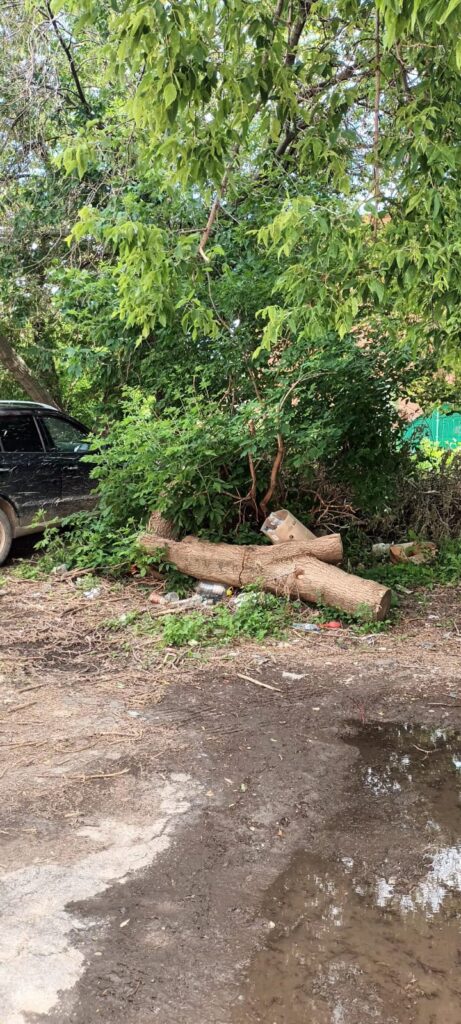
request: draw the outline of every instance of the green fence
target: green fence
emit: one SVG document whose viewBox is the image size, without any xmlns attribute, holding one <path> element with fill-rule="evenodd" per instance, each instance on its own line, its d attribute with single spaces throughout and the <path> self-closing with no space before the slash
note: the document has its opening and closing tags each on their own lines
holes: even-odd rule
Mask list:
<svg viewBox="0 0 461 1024">
<path fill-rule="evenodd" d="M 405 431 L 405 439 L 417 441 L 427 438 L 445 448 L 453 448 L 461 443 L 461 414 L 457 413 L 450 414 L 440 410 L 436 410 L 430 415 L 417 418 Z"/>
</svg>

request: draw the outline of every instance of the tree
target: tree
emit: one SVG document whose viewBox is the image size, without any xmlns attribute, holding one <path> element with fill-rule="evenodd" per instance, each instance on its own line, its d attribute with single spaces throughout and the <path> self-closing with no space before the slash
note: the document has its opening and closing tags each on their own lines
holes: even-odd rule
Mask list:
<svg viewBox="0 0 461 1024">
<path fill-rule="evenodd" d="M 0 133 L 0 208 L 3 216 L 0 234 L 0 316 L 2 323 L 0 360 L 20 389 L 33 398 L 60 403 L 68 397 L 67 382 L 63 377 L 61 358 L 69 338 L 52 300 L 55 289 L 51 274 L 55 267 L 77 262 L 74 253 L 70 253 L 66 240 L 81 206 L 97 190 L 98 181 L 81 183 L 77 176 L 70 177 L 55 164 L 56 153 L 63 142 L 83 125 L 92 112 L 85 98 L 73 52 L 75 44 L 67 29 L 63 33 L 49 5 L 25 5 L 14 2 L 3 7 L 0 16 L 0 34 L 3 44 L 0 59 L 0 94 L 2 105 L 2 127 Z"/>
<path fill-rule="evenodd" d="M 196 240 L 167 230 L 162 213 L 147 224 L 125 211 L 111 222 L 107 210 L 83 210 L 79 235 L 89 231 L 109 242 L 120 259 L 116 276 L 122 319 L 146 333 L 157 330 L 167 315 L 177 260 L 191 282 L 189 306 L 196 319 L 216 319 L 211 303 L 197 300 L 209 265 L 215 279 L 219 276 L 219 252 L 214 245 L 218 212 L 233 216 L 251 193 L 254 208 L 265 201 L 269 185 L 281 206 L 268 220 L 260 240 L 275 246 L 287 268 L 277 284 L 277 301 L 267 309 L 264 343 L 268 346 L 289 328 L 311 339 L 329 329 L 345 332 L 364 325 L 454 360 L 457 347 L 459 290 L 456 271 L 459 233 L 459 162 L 452 142 L 459 130 L 459 50 L 452 46 L 461 19 L 461 5 L 407 0 L 401 4 L 355 0 L 297 0 L 293 2 L 193 2 L 108 4 L 67 2 L 69 12 L 98 25 L 107 40 L 105 52 L 116 95 L 102 123 L 87 122 L 65 155 L 66 166 L 84 175 L 102 163 L 144 183 L 174 205 L 179 188 L 200 197 L 203 213 Z"/>
<path fill-rule="evenodd" d="M 456 363 L 458 329 L 459 161 L 452 143 L 458 132 L 460 88 L 455 37 L 461 5 L 361 0 L 307 0 L 144 3 L 132 0 L 68 0 L 59 6 L 32 0 L 27 20 L 19 7 L 6 23 L 23 67 L 33 37 L 33 67 L 11 84 L 4 66 L 2 92 L 11 96 L 11 142 L 4 194 L 8 245 L 3 247 L 0 280 L 6 321 L 24 359 L 62 399 L 91 421 L 122 411 L 124 384 L 155 397 L 156 416 L 187 431 L 194 414 L 213 423 L 218 408 L 224 417 L 218 479 L 231 479 L 236 506 L 260 517 L 279 484 L 291 495 L 321 462 L 340 482 L 349 480 L 367 465 L 368 495 L 384 492 L 360 442 L 353 407 L 369 417 L 372 402 L 382 413 L 386 439 L 374 438 L 374 463 L 391 475 L 398 448 L 391 402 L 422 371 L 429 382 L 436 366 Z M 231 468 L 236 450 L 243 458 L 234 477 Z M 28 142 L 32 120 L 38 127 L 32 148 Z M 27 282 L 18 297 L 17 280 Z"/>
<path fill-rule="evenodd" d="M 14 349 L 8 340 L 6 336 L 0 333 L 0 359 L 13 378 L 32 400 L 60 408 L 55 399 L 48 390 L 37 378 L 27 365 L 24 360 Z"/>
</svg>

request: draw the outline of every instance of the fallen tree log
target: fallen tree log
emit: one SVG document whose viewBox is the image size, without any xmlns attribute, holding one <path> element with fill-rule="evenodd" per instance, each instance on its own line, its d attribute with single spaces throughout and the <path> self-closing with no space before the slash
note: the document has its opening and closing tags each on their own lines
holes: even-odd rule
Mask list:
<svg viewBox="0 0 461 1024">
<path fill-rule="evenodd" d="M 167 547 L 169 552 L 181 548 L 180 558 L 191 566 L 190 575 L 215 582 L 226 582 L 234 586 L 245 585 L 238 582 L 242 571 L 244 561 L 249 558 L 251 563 L 255 565 L 261 556 L 263 564 L 274 565 L 289 560 L 294 562 L 301 556 L 310 555 L 323 562 L 338 564 L 343 559 L 343 548 L 340 534 L 332 534 L 310 540 L 294 541 L 272 548 L 255 545 L 234 545 L 201 540 L 194 536 L 187 536 L 180 542 L 173 542 L 170 534 L 166 537 L 164 533 L 149 531 L 138 539 L 141 547 L 151 553 L 157 549 Z M 221 572 L 230 572 L 233 579 L 197 575 L 195 569 L 200 568 L 203 557 Z M 188 569 L 182 570 L 188 574 Z"/>
<path fill-rule="evenodd" d="M 216 544 L 193 538 L 178 542 L 148 532 L 139 538 L 140 547 L 151 553 L 163 548 L 169 561 L 181 571 L 197 579 L 223 583 L 239 588 L 252 584 L 259 584 L 262 588 L 278 594 L 335 607 L 351 613 L 362 612 L 364 618 L 380 620 L 386 617 L 390 608 L 391 591 L 374 582 L 351 575 L 325 561 L 339 561 L 338 555 L 342 552 L 341 541 L 337 534 L 308 541 L 291 541 L 268 548 L 256 545 L 240 546 L 221 543 Z M 323 554 L 323 562 L 317 557 L 320 550 Z"/>
</svg>

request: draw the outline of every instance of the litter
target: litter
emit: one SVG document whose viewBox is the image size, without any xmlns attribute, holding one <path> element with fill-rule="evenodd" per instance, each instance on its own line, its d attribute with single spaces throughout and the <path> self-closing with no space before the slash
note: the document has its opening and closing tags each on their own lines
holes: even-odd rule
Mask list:
<svg viewBox="0 0 461 1024">
<path fill-rule="evenodd" d="M 375 559 L 385 559 L 390 558 L 391 563 L 403 563 L 424 564 L 433 561 L 437 554 L 437 548 L 434 543 L 426 541 L 411 541 L 394 544 L 384 543 L 377 543 L 372 546 L 372 554 Z"/>
<path fill-rule="evenodd" d="M 229 602 L 229 606 L 232 608 L 237 608 L 241 606 L 254 600 L 254 592 L 244 592 L 244 591 L 234 595 Z"/>
<path fill-rule="evenodd" d="M 311 540 L 315 539 L 315 535 L 297 519 L 287 509 L 283 509 L 271 513 L 266 519 L 261 527 L 261 531 L 273 544 L 277 544 L 289 541 L 294 541 Z"/>
<path fill-rule="evenodd" d="M 208 602 L 203 601 L 199 594 L 192 597 L 178 600 L 166 602 L 152 609 L 151 615 L 159 617 L 165 615 L 178 614 L 195 610 L 209 611 Z"/>
<path fill-rule="evenodd" d="M 388 543 L 377 543 L 372 545 L 372 553 L 373 557 L 378 558 L 383 558 L 388 557 L 391 545 Z"/>
<path fill-rule="evenodd" d="M 227 589 L 225 585 L 219 583 L 203 581 L 196 586 L 195 591 L 202 599 L 216 603 L 218 603 L 223 600 L 226 595 Z"/>
<path fill-rule="evenodd" d="M 390 558 L 392 563 L 402 563 L 425 564 L 433 561 L 437 554 L 437 547 L 434 543 L 422 541 L 415 541 L 390 546 Z"/>
</svg>

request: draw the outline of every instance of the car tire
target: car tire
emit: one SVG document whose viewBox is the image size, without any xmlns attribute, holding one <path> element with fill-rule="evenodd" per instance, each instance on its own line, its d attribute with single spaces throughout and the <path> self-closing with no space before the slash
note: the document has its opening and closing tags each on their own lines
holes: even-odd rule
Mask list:
<svg viewBox="0 0 461 1024">
<path fill-rule="evenodd" d="M 13 533 L 11 524 L 5 512 L 0 509 L 0 565 L 4 563 L 10 551 L 13 538 Z"/>
</svg>

